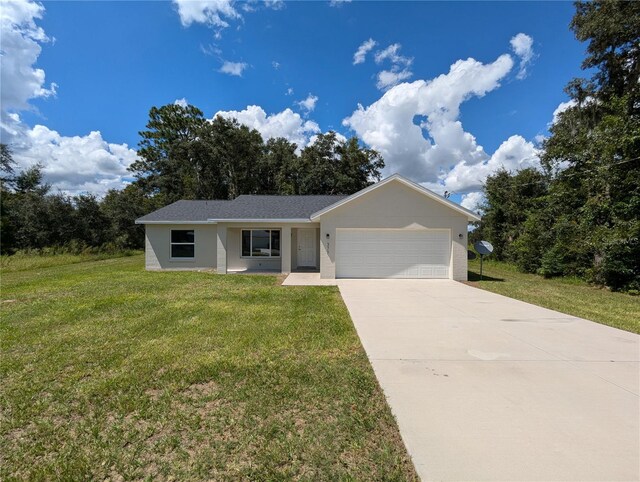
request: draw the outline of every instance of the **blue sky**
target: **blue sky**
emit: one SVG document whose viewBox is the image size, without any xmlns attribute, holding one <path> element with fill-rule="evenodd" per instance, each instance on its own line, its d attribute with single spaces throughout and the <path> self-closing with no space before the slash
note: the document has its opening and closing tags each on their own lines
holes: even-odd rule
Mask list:
<svg viewBox="0 0 640 482">
<path fill-rule="evenodd" d="M 34 55 L 23 55 L 26 50 L 3 47 L 3 142 L 11 142 L 21 165 L 41 161 L 53 185 L 70 192 L 87 191 L 101 193 L 107 188 L 123 186 L 126 166 L 136 155 L 120 144 L 136 149 L 139 130 L 144 128 L 149 108 L 182 99 L 202 109 L 208 118 L 219 112 L 241 112 L 240 119 L 259 127 L 264 136 L 284 135 L 304 144 L 317 132 L 333 129 L 346 136 L 359 135 L 365 144 L 383 151 L 389 167 L 386 174 L 396 170 L 436 190 L 448 189 L 464 195 L 479 192 L 479 182 L 500 165 L 513 169 L 536 165 L 536 138 L 544 134 L 556 108 L 567 99 L 562 89 L 571 78 L 579 75 L 584 48 L 567 29 L 575 8 L 569 2 L 463 2 L 291 2 L 251 3 L 217 2 L 215 7 L 204 2 L 49 2 L 40 4 L 22 1 L 3 11 L 3 37 L 41 51 Z M 354 52 L 369 38 L 376 42 L 360 63 L 354 64 Z M 44 79 L 33 74 L 27 83 L 18 69 L 4 68 L 12 62 L 45 75 Z M 475 60 L 459 65 L 460 79 L 455 73 L 441 79 L 439 88 L 429 81 L 450 72 L 452 64 L 471 58 Z M 524 33 L 526 52 L 515 53 L 511 40 Z M 398 82 L 380 86 L 378 74 L 387 70 Z M 424 122 L 420 140 L 407 121 L 413 115 L 413 125 Z M 220 71 L 226 61 L 233 68 L 238 76 Z M 357 120 L 352 117 L 360 105 L 364 108 Z M 281 117 L 260 119 L 260 112 Z M 307 98 L 307 107 L 297 104 Z"/>
</svg>

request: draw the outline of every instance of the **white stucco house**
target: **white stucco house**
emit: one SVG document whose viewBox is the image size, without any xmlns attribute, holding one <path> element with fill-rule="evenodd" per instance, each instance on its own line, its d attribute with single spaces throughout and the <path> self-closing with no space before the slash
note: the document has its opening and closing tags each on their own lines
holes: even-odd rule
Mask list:
<svg viewBox="0 0 640 482">
<path fill-rule="evenodd" d="M 350 196 L 290 196 L 242 195 L 231 201 L 179 201 L 140 218 L 135 222 L 146 226 L 146 266 L 147 270 L 214 269 L 221 274 L 246 271 L 269 271 L 287 273 L 294 271 L 319 270 L 321 278 L 445 278 L 459 280 L 467 280 L 467 228 L 469 222 L 481 220 L 478 215 L 447 199 L 399 175 L 395 174 Z"/>
</svg>

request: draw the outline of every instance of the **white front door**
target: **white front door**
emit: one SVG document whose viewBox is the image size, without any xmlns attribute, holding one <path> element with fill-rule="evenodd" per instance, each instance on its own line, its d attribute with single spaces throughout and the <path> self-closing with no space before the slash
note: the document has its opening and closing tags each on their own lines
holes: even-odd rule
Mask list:
<svg viewBox="0 0 640 482">
<path fill-rule="evenodd" d="M 297 240 L 297 267 L 316 267 L 316 229 L 298 229 Z"/>
</svg>

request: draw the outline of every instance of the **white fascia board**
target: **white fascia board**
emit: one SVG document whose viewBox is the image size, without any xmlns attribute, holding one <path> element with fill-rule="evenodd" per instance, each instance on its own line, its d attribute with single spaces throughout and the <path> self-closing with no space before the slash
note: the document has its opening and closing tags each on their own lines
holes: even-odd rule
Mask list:
<svg viewBox="0 0 640 482">
<path fill-rule="evenodd" d="M 393 174 L 387 178 L 333 204 L 311 215 L 310 219 L 313 221 L 321 216 L 370 192 L 392 181 L 398 181 L 426 196 L 462 214 L 466 215 L 469 221 L 480 221 L 481 219 L 478 215 L 467 209 L 437 194 L 426 188 L 403 177 L 398 174 Z"/>
<path fill-rule="evenodd" d="M 183 224 L 216 224 L 216 223 L 208 220 L 206 221 L 143 221 L 137 220 L 136 219 L 135 224 L 174 224 L 178 225 Z"/>
<path fill-rule="evenodd" d="M 209 219 L 208 222 L 219 223 L 271 223 L 309 223 L 313 222 L 308 218 L 290 219 L 279 219 L 275 218 L 263 219 L 237 218 L 232 219 Z"/>
</svg>

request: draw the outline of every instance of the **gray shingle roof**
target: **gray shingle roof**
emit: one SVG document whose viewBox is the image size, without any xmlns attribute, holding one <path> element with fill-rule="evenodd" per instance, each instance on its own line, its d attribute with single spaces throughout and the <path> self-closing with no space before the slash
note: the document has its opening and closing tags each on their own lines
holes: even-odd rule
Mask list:
<svg viewBox="0 0 640 482">
<path fill-rule="evenodd" d="M 136 220 L 137 223 L 178 221 L 187 222 L 200 222 L 205 221 L 217 213 L 225 205 L 232 201 L 206 201 L 180 200 L 148 214 Z"/>
<path fill-rule="evenodd" d="M 209 219 L 307 219 L 314 213 L 348 196 L 345 195 L 277 196 L 267 195 L 242 195 L 231 201 L 195 201 L 183 200 L 179 201 L 139 218 L 136 222 L 143 224 L 149 222 L 203 222 Z"/>
</svg>

